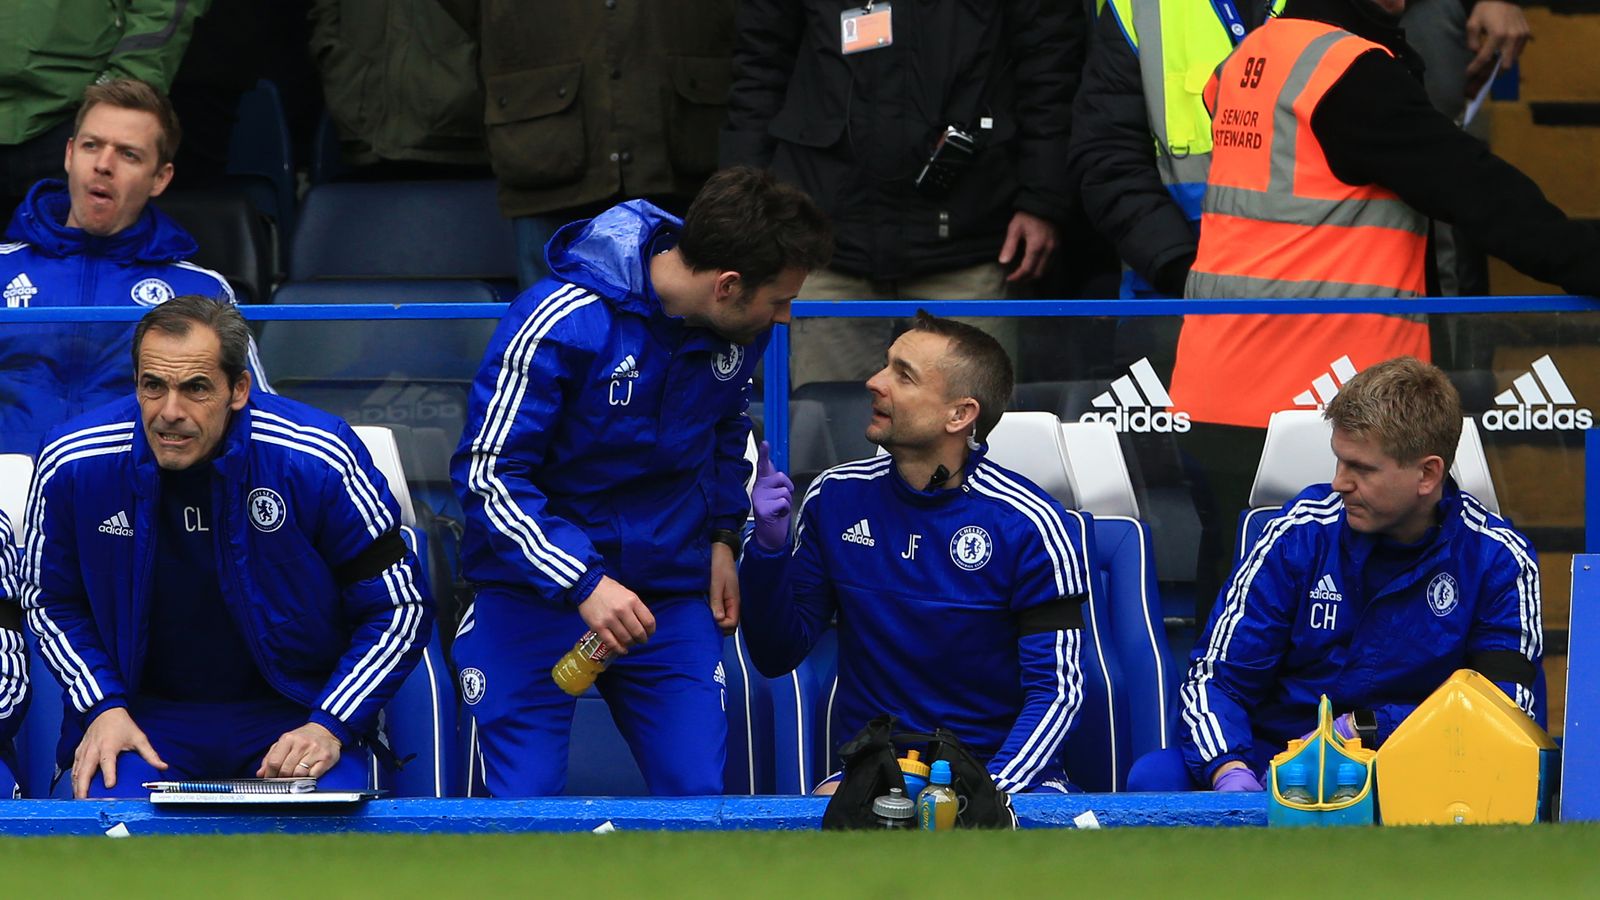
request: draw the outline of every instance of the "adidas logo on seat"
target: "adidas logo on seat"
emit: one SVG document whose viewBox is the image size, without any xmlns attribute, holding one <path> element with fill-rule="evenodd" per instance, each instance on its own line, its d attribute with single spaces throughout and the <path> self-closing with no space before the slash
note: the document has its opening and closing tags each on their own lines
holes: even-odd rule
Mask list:
<svg viewBox="0 0 1600 900">
<path fill-rule="evenodd" d="M 7 307 L 15 308 L 28 306 L 31 298 L 37 294 L 38 290 L 32 283 L 26 273 L 20 273 L 8 283 L 4 289 L 3 294 Z"/>
<path fill-rule="evenodd" d="M 1330 574 L 1325 574 L 1308 594 L 1311 599 L 1342 602 L 1342 595 L 1338 590 Z"/>
<path fill-rule="evenodd" d="M 868 547 L 875 547 L 875 541 L 870 532 L 870 527 L 867 519 L 863 518 L 844 532 L 841 536 L 842 541 L 855 543 Z"/>
<path fill-rule="evenodd" d="M 105 520 L 98 528 L 99 532 L 118 536 L 131 537 L 133 533 L 125 510 Z"/>
<path fill-rule="evenodd" d="M 1112 424 L 1117 431 L 1147 433 L 1181 433 L 1190 431 L 1190 418 L 1187 412 L 1168 412 L 1166 408 L 1172 405 L 1172 400 L 1146 357 L 1129 366 L 1129 373 L 1112 381 L 1109 390 L 1093 398 L 1092 405 L 1107 412 L 1086 412 L 1079 417 L 1079 422 L 1101 422 Z"/>
<path fill-rule="evenodd" d="M 633 354 L 629 354 L 616 366 L 611 375 L 612 380 L 627 378 L 634 378 L 639 377 L 639 372 L 636 360 Z"/>
<path fill-rule="evenodd" d="M 1481 423 L 1487 431 L 1548 431 L 1585 430 L 1593 426 L 1593 414 L 1590 409 L 1577 406 L 1577 401 L 1550 356 L 1546 354 L 1533 362 L 1528 370 L 1513 380 L 1512 387 L 1493 398 L 1497 407 L 1481 414 Z"/>
<path fill-rule="evenodd" d="M 1329 364 L 1330 371 L 1319 376 L 1313 380 L 1312 388 L 1297 395 L 1292 399 L 1295 405 L 1322 409 L 1330 402 L 1342 386 L 1346 384 L 1358 373 L 1349 356 L 1345 355 Z"/>
</svg>

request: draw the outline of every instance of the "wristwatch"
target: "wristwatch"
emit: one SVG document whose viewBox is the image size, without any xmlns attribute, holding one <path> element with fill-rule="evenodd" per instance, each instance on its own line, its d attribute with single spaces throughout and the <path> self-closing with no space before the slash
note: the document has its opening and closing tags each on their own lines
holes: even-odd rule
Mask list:
<svg viewBox="0 0 1600 900">
<path fill-rule="evenodd" d="M 728 529 L 714 529 L 711 534 L 711 542 L 723 544 L 730 548 L 736 561 L 741 556 L 742 542 L 739 532 Z"/>
<path fill-rule="evenodd" d="M 1352 719 L 1357 736 L 1365 749 L 1376 749 L 1377 741 L 1377 725 L 1375 711 L 1368 709 L 1359 709 L 1352 712 Z"/>
</svg>

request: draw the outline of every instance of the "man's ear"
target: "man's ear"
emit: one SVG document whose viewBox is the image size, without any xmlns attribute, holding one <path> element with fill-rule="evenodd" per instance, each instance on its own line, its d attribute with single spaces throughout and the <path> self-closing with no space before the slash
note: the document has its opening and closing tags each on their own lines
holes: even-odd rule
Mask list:
<svg viewBox="0 0 1600 900">
<path fill-rule="evenodd" d="M 956 401 L 951 408 L 951 414 L 945 425 L 946 433 L 959 434 L 971 431 L 974 427 L 980 411 L 980 405 L 975 398 L 967 397 Z"/>
<path fill-rule="evenodd" d="M 742 283 L 742 276 L 738 272 L 730 270 L 719 270 L 713 283 L 713 298 L 715 302 L 720 303 L 726 302 L 738 296 Z"/>
<path fill-rule="evenodd" d="M 174 166 L 170 161 L 159 167 L 156 173 L 153 187 L 149 197 L 153 198 L 161 195 L 171 182 L 174 174 Z"/>
<path fill-rule="evenodd" d="M 1419 464 L 1421 471 L 1418 487 L 1418 496 L 1425 496 L 1432 493 L 1443 481 L 1448 471 L 1441 457 L 1436 455 L 1431 455 L 1423 458 Z"/>
<path fill-rule="evenodd" d="M 246 369 L 240 375 L 238 379 L 231 388 L 231 398 L 229 404 L 230 409 L 236 412 L 242 409 L 248 401 L 252 385 L 251 373 Z"/>
</svg>

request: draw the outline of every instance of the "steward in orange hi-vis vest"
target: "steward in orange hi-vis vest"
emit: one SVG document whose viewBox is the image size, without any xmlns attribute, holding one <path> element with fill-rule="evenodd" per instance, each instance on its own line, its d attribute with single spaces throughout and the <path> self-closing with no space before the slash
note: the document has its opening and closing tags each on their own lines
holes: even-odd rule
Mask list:
<svg viewBox="0 0 1600 900">
<path fill-rule="evenodd" d="M 1382 186 L 1349 184 L 1332 173 L 1310 121 L 1319 101 L 1360 54 L 1386 48 L 1328 24 L 1311 20 L 1278 18 L 1268 22 L 1238 45 L 1206 87 L 1206 102 L 1213 115 L 1213 158 L 1203 208 L 1199 249 L 1185 292 L 1191 297 L 1417 297 L 1426 291 L 1427 219 Z M 1277 409 L 1325 403 L 1338 385 L 1320 383 L 1399 355 L 1431 359 L 1427 325 L 1420 317 L 1371 314 L 1188 316 L 1181 331 L 1172 383 L 1173 404 L 1199 422 L 1262 428 Z"/>
</svg>

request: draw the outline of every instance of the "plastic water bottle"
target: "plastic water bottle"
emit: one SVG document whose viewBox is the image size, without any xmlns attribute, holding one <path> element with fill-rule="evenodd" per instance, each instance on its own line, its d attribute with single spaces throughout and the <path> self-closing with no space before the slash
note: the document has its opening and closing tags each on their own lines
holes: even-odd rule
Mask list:
<svg viewBox="0 0 1600 900">
<path fill-rule="evenodd" d="M 1337 787 L 1331 798 L 1331 802 L 1337 802 L 1354 800 L 1362 791 L 1366 777 L 1366 771 L 1364 767 L 1356 763 L 1346 762 L 1339 765 L 1337 772 Z"/>
<path fill-rule="evenodd" d="M 611 660 L 610 649 L 595 631 L 589 631 L 552 668 L 551 675 L 556 684 L 569 695 L 580 696 L 593 684 L 597 676 L 606 669 Z"/>
<path fill-rule="evenodd" d="M 920 752 L 916 750 L 909 750 L 906 756 L 899 759 L 898 763 L 901 770 L 906 787 L 906 795 L 913 798 L 919 797 L 921 792 L 927 785 L 930 770 L 928 764 L 920 761 Z"/>
<path fill-rule="evenodd" d="M 914 804 L 900 788 L 891 788 L 888 794 L 876 797 L 873 802 L 873 811 L 885 829 L 896 830 L 910 829 L 915 815 Z"/>
<path fill-rule="evenodd" d="M 1277 776 L 1280 797 L 1286 802 L 1309 805 L 1316 803 L 1316 798 L 1308 787 L 1306 765 L 1299 763 L 1291 763 L 1278 767 Z"/>
<path fill-rule="evenodd" d="M 954 829 L 958 811 L 958 797 L 951 785 L 951 773 L 949 761 L 939 760 L 932 764 L 929 777 L 930 784 L 919 793 L 917 801 L 918 822 L 922 830 L 944 831 Z"/>
</svg>

